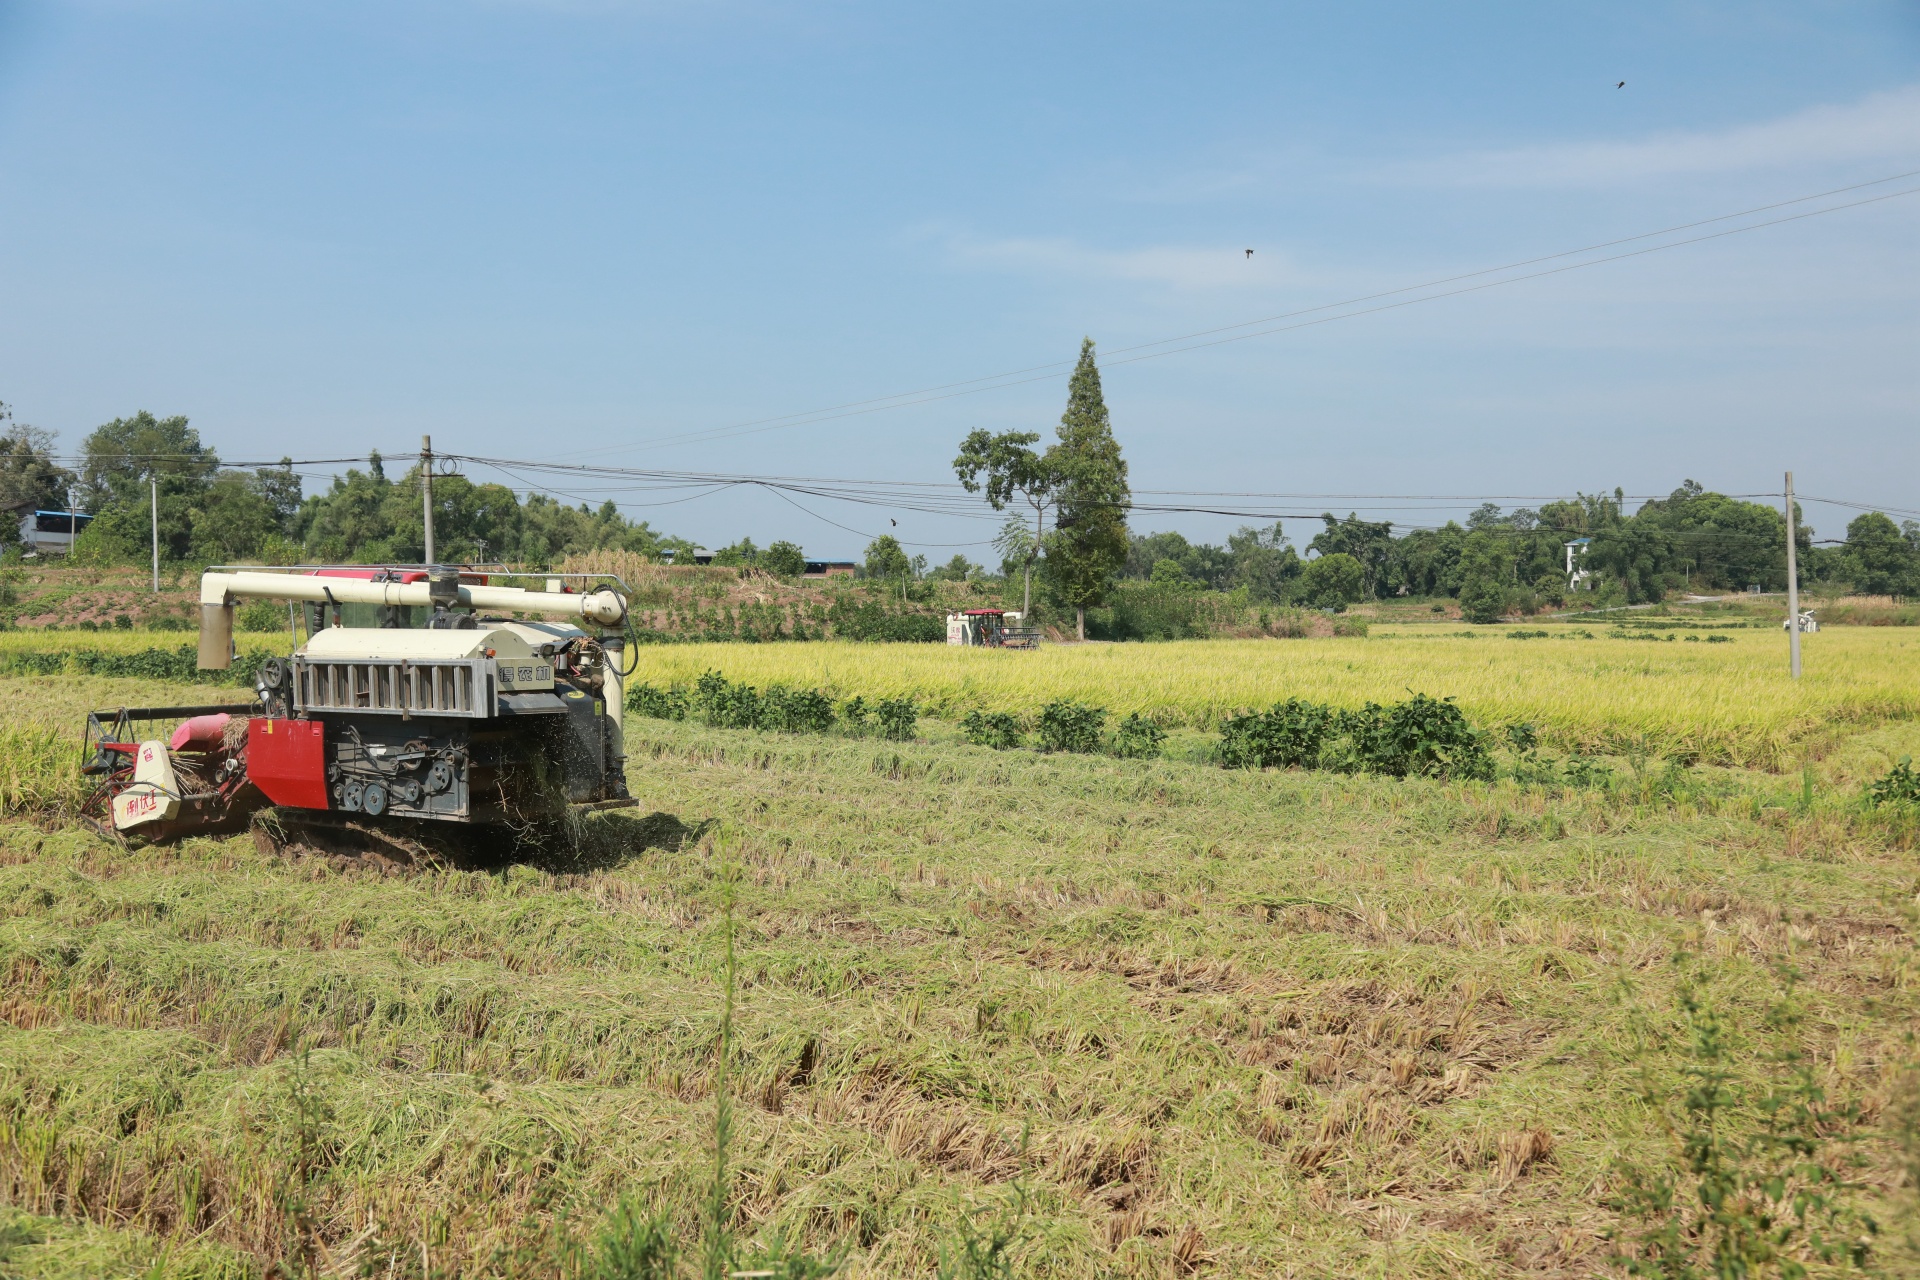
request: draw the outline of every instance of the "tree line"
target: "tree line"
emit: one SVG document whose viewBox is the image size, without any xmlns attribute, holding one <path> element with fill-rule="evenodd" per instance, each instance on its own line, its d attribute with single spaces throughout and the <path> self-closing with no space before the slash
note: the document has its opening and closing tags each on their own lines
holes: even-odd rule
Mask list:
<svg viewBox="0 0 1920 1280">
<path fill-rule="evenodd" d="M 290 462 L 248 469 L 226 467 L 184 416 L 157 417 L 146 411 L 105 423 L 83 439 L 75 470 L 60 464 L 51 433 L 15 422 L 0 404 L 0 508 L 66 510 L 70 503 L 93 516 L 73 548 L 77 562 L 142 563 L 150 553 L 156 504 L 161 558 L 174 563 L 416 563 L 424 558 L 424 515 L 418 466 L 393 479 L 376 452 L 364 469 L 351 468 L 321 492 L 307 496 Z M 506 486 L 439 474 L 432 483 L 436 556 L 447 561 L 549 564 L 571 553 L 619 548 L 655 558 L 667 551 L 692 552 L 692 544 L 623 517 L 609 500 L 595 511 L 583 503 L 576 508 L 536 492 L 523 499 Z M 0 523 L 0 548 L 17 541 L 17 516 Z"/>
<path fill-rule="evenodd" d="M 1692 480 L 1630 513 L 1622 490 L 1509 511 L 1487 502 L 1461 522 L 1396 532 L 1393 523 L 1325 513 L 1303 552 L 1292 545 L 1281 524 L 1242 527 L 1221 546 L 1191 542 L 1178 532 L 1130 533 L 1127 465 L 1113 436 L 1090 340 L 1084 341 L 1055 443 L 1037 452 L 1038 433 L 974 431 L 964 439 L 953 466 L 962 484 L 1000 511 L 1014 511 L 996 544 L 1005 575 L 1021 577 L 1023 606 L 1030 612 L 1036 581 L 1043 606 L 1071 610 L 1084 637 L 1087 610 L 1143 594 L 1207 590 L 1243 593 L 1249 602 L 1339 610 L 1361 601 L 1403 597 L 1456 599 L 1465 617 L 1480 622 L 1578 600 L 1596 605 L 1653 602 L 1681 589 L 1781 591 L 1786 581 L 1786 523 L 1780 508 L 1709 491 Z M 1797 556 L 1802 583 L 1843 583 L 1868 594 L 1920 595 L 1920 522 L 1897 525 L 1883 513 L 1864 512 L 1848 525 L 1844 542 L 1821 543 L 1796 507 Z M 869 548 L 869 563 L 903 575 L 914 569 L 890 538 Z M 959 557 L 943 576 L 966 576 Z"/>
<path fill-rule="evenodd" d="M 1402 597 L 1458 599 L 1464 615 L 1477 621 L 1576 601 L 1599 604 L 1652 602 L 1680 590 L 1783 591 L 1786 582 L 1785 521 L 1780 508 L 1711 492 L 1689 479 L 1665 498 L 1650 500 L 1629 515 L 1621 491 L 1508 511 L 1487 502 L 1462 522 L 1395 533 L 1392 524 L 1326 513 L 1301 557 L 1278 526 L 1242 529 L 1221 546 L 1191 543 L 1176 532 L 1133 537 L 1123 577 L 1148 583 L 1228 590 L 1244 586 L 1252 600 L 1338 609 L 1359 601 Z M 1840 583 L 1866 594 L 1920 595 L 1920 522 L 1897 525 L 1883 513 L 1867 512 L 1852 519 L 1840 543 L 1820 543 L 1796 507 L 1796 548 L 1801 584 Z"/>
<path fill-rule="evenodd" d="M 1041 450 L 1038 432 L 970 433 L 953 462 L 960 484 L 1009 516 L 994 545 L 1001 559 L 997 575 L 959 555 L 935 569 L 887 535 L 867 547 L 863 576 L 886 581 L 1000 579 L 1029 612 L 1070 614 L 1084 636 L 1089 612 L 1133 595 L 1241 591 L 1249 602 L 1338 610 L 1358 602 L 1403 597 L 1456 599 L 1466 617 L 1481 620 L 1570 603 L 1641 603 L 1681 590 L 1781 590 L 1785 584 L 1785 521 L 1778 507 L 1711 492 L 1692 480 L 1629 513 L 1621 490 L 1508 511 L 1488 502 L 1461 522 L 1398 531 L 1392 523 L 1326 513 L 1305 548 L 1295 548 L 1280 525 L 1242 527 L 1219 545 L 1192 542 L 1177 532 L 1137 534 L 1128 529 L 1129 474 L 1104 401 L 1093 342 L 1084 340 L 1054 440 Z M 378 453 L 309 496 L 290 463 L 247 469 L 226 467 L 183 416 L 159 418 L 146 411 L 105 423 L 83 439 L 74 470 L 61 464 L 50 432 L 17 423 L 0 403 L 0 509 L 66 509 L 71 501 L 95 517 L 78 540 L 77 559 L 100 563 L 143 562 L 149 553 L 151 495 L 157 491 L 160 552 L 168 562 L 418 562 L 425 554 L 418 466 L 391 478 Z M 695 545 L 624 517 L 610 500 L 596 509 L 453 475 L 433 479 L 436 554 L 449 561 L 549 564 L 575 552 L 615 549 L 685 560 Z M 1849 522 L 1844 540 L 1824 541 L 1796 514 L 1801 584 L 1842 584 L 1866 594 L 1920 596 L 1920 524 L 1866 511 Z M 781 540 L 764 549 L 744 539 L 715 553 L 715 564 L 752 565 L 786 578 L 805 571 L 799 545 Z M 17 518 L 0 522 L 0 548 L 17 539 Z"/>
</svg>

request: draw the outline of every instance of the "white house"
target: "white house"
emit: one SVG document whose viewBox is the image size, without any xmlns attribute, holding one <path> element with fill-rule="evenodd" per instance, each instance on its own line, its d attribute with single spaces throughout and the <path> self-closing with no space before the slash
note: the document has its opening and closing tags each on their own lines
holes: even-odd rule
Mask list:
<svg viewBox="0 0 1920 1280">
<path fill-rule="evenodd" d="M 22 516 L 19 525 L 19 539 L 30 555 L 65 554 L 70 551 L 77 531 L 83 530 L 94 517 L 88 514 L 63 511 L 36 510 Z"/>
</svg>

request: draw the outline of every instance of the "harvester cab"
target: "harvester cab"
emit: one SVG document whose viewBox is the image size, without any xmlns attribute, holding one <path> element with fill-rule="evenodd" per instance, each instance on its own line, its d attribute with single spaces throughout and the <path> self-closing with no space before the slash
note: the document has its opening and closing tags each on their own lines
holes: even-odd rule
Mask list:
<svg viewBox="0 0 1920 1280">
<path fill-rule="evenodd" d="M 253 704 L 108 710 L 89 716 L 87 772 L 100 779 L 90 807 L 120 834 L 157 839 L 253 826 L 258 839 L 352 853 L 373 849 L 406 859 L 502 836 L 527 838 L 579 809 L 629 807 L 620 711 L 627 668 L 627 589 L 616 579 L 540 574 L 542 589 L 497 585 L 496 576 L 443 567 L 357 568 L 285 570 L 250 568 L 210 571 L 202 577 L 199 667 L 225 670 L 234 662 L 233 621 L 240 601 L 285 600 L 307 635 L 290 653 L 258 664 Z"/>
</svg>

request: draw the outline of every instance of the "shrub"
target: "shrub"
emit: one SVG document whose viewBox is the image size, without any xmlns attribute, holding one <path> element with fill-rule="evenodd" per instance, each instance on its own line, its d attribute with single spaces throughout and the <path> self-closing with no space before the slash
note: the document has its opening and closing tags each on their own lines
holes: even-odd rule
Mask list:
<svg viewBox="0 0 1920 1280">
<path fill-rule="evenodd" d="M 1000 751 L 1021 746 L 1025 727 L 1018 716 L 1007 712 L 984 712 L 976 709 L 968 712 L 961 724 L 964 739 L 973 745 L 988 746 Z"/>
<path fill-rule="evenodd" d="M 1453 702 L 1416 694 L 1412 699 L 1385 708 L 1369 702 L 1360 711 L 1336 713 L 1336 725 L 1346 739 L 1346 752 L 1337 765 L 1350 770 L 1379 773 L 1395 777 L 1419 776 L 1440 778 L 1491 779 L 1495 766 L 1484 735 L 1473 728 Z"/>
<path fill-rule="evenodd" d="M 1876 806 L 1891 804 L 1920 805 L 1920 774 L 1913 771 L 1911 756 L 1902 756 L 1887 774 L 1867 787 L 1867 797 L 1870 804 Z"/>
<path fill-rule="evenodd" d="M 1569 786 L 1603 788 L 1611 784 L 1613 777 L 1612 770 L 1607 766 L 1582 755 L 1576 754 L 1569 757 L 1562 768 L 1562 776 Z"/>
<path fill-rule="evenodd" d="M 1166 734 L 1162 728 L 1140 713 L 1131 713 L 1117 726 L 1113 743 L 1113 754 L 1125 758 L 1152 758 L 1160 755 Z"/>
<path fill-rule="evenodd" d="M 1278 638 L 1305 638 L 1311 634 L 1309 623 L 1305 614 L 1299 609 L 1287 609 L 1276 615 L 1270 625 L 1263 623 L 1263 630 Z"/>
<path fill-rule="evenodd" d="M 763 700 L 753 686 L 728 681 L 717 672 L 709 670 L 696 683 L 692 704 L 709 726 L 728 728 L 760 728 L 764 707 Z"/>
<path fill-rule="evenodd" d="M 1252 712 L 1230 717 L 1222 727 L 1223 738 L 1218 751 L 1223 765 L 1230 768 L 1313 767 L 1318 763 L 1325 740 L 1333 726 L 1334 712 L 1326 706 L 1291 698 L 1264 713 Z"/>
<path fill-rule="evenodd" d="M 0 656 L 0 675 L 53 675 L 71 671 L 83 674 L 125 678 L 138 678 L 183 683 L 250 685 L 259 664 L 267 655 L 260 652 L 240 652 L 227 670 L 199 671 L 195 646 L 184 645 L 172 650 L 150 648 L 132 653 L 116 653 L 80 648 L 63 652 L 17 651 Z"/>
<path fill-rule="evenodd" d="M 1156 581 L 1148 583 L 1129 582 L 1117 585 L 1106 608 L 1089 611 L 1089 635 L 1099 639 L 1149 641 L 1204 637 L 1209 634 L 1208 621 L 1202 611 L 1200 594 L 1190 585 Z"/>
<path fill-rule="evenodd" d="M 629 687 L 626 696 L 626 705 L 628 709 L 639 715 L 668 720 L 684 720 L 688 712 L 688 700 L 685 691 L 679 688 L 661 690 L 646 683 Z"/>
<path fill-rule="evenodd" d="M 839 709 L 840 718 L 846 725 L 849 731 L 856 734 L 863 734 L 867 729 L 871 709 L 862 696 L 856 696 L 842 703 Z"/>
<path fill-rule="evenodd" d="M 1041 711 L 1037 726 L 1043 749 L 1050 751 L 1085 753 L 1097 752 L 1101 745 L 1101 733 L 1107 714 L 1106 710 L 1067 700 L 1057 700 L 1046 705 Z"/>
<path fill-rule="evenodd" d="M 827 619 L 837 638 L 866 641 L 941 643 L 947 638 L 944 617 L 932 614 L 892 611 L 878 599 L 858 600 L 844 594 L 827 610 Z"/>
<path fill-rule="evenodd" d="M 1474 729 L 1451 701 L 1418 696 L 1387 708 L 1370 702 L 1359 711 L 1347 712 L 1293 698 L 1264 713 L 1250 712 L 1230 717 L 1223 725 L 1218 757 L 1228 768 L 1329 767 L 1350 772 L 1375 772 L 1397 777 L 1415 776 L 1490 779 L 1495 768 L 1486 735 Z"/>
<path fill-rule="evenodd" d="M 761 727 L 789 732 L 824 733 L 830 731 L 835 719 L 834 709 L 830 698 L 817 691 L 788 689 L 777 686 L 767 689 L 763 699 Z"/>
<path fill-rule="evenodd" d="M 918 709 L 910 699 L 883 699 L 875 706 L 874 713 L 883 737 L 890 740 L 902 741 L 914 738 Z"/>
</svg>

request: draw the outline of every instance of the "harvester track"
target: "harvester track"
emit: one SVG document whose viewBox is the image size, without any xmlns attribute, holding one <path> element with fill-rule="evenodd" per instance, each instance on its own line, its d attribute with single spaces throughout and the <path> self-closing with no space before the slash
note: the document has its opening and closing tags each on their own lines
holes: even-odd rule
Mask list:
<svg viewBox="0 0 1920 1280">
<path fill-rule="evenodd" d="M 253 842 L 263 856 L 322 858 L 337 864 L 367 866 L 388 872 L 466 865 L 485 860 L 490 850 L 483 834 L 470 827 L 421 822 L 388 821 L 375 824 L 326 812 L 279 809 L 256 814 L 251 826 Z"/>
</svg>

